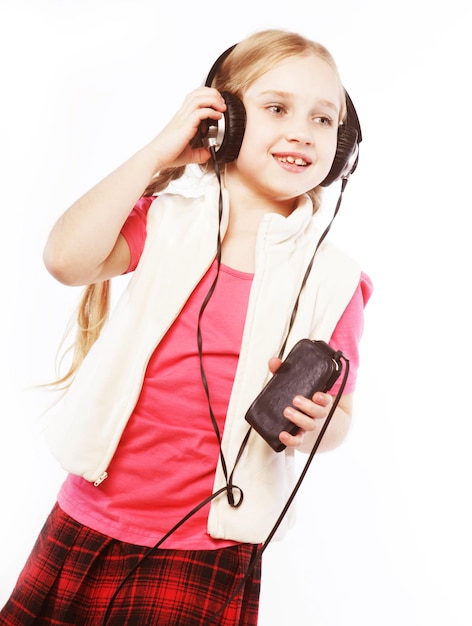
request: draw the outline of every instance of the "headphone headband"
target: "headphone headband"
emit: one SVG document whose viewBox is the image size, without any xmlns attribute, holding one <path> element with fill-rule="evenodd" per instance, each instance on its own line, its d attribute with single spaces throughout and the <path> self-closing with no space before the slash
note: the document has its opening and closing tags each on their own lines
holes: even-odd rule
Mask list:
<svg viewBox="0 0 472 626">
<path fill-rule="evenodd" d="M 211 87 L 214 78 L 219 68 L 222 63 L 226 58 L 233 50 L 237 44 L 234 44 L 224 51 L 217 59 L 212 66 L 205 81 L 204 86 Z"/>
</svg>

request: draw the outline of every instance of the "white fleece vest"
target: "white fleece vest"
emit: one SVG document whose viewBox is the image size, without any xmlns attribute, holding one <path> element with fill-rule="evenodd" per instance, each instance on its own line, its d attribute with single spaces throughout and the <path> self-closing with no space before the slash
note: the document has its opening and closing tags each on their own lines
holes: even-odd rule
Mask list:
<svg viewBox="0 0 472 626">
<path fill-rule="evenodd" d="M 218 223 L 218 183 L 210 176 L 205 192 L 195 199 L 165 193 L 156 199 L 149 210 L 147 239 L 140 262 L 115 308 L 109 321 L 84 361 L 57 411 L 52 416 L 46 431 L 49 446 L 63 468 L 98 484 L 104 476 L 138 398 L 148 359 L 215 258 Z M 269 377 L 268 359 L 277 355 L 285 337 L 290 316 L 304 273 L 321 233 L 307 197 L 288 218 L 275 214 L 266 214 L 259 229 L 256 250 L 256 267 L 250 295 L 240 354 L 223 435 L 222 448 L 230 472 L 248 427 L 243 415 Z M 207 530 L 213 537 L 253 543 L 264 541 L 282 509 L 294 483 L 293 450 L 276 453 L 253 431 L 232 480 L 244 491 L 244 502 L 239 508 L 229 507 L 225 494 L 212 501 Z M 301 337 L 328 340 L 360 281 L 360 268 L 353 260 L 328 242 L 324 242 L 318 251 L 312 271 L 301 298 L 295 322 L 287 344 L 286 353 Z M 293 520 L 293 509 L 279 528 L 276 538 L 283 536 Z M 228 199 L 224 191 L 222 237 L 227 227 Z M 215 491 L 225 484 L 220 464 L 215 473 Z"/>
</svg>

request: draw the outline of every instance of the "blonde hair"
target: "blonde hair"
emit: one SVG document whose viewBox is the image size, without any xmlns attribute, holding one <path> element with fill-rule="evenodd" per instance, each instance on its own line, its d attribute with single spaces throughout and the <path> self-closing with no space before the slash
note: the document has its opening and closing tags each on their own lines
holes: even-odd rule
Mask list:
<svg viewBox="0 0 472 626">
<path fill-rule="evenodd" d="M 258 78 L 285 59 L 294 56 L 303 56 L 314 54 L 326 62 L 334 71 L 339 80 L 340 93 L 343 97 L 340 124 L 346 114 L 346 108 L 341 80 L 334 59 L 325 47 L 296 33 L 274 29 L 257 32 L 238 43 L 218 67 L 212 86 L 221 91 L 227 91 L 241 98 L 248 87 Z M 52 384 L 67 387 L 93 344 L 98 337 L 108 315 L 110 295 L 110 281 L 104 281 L 86 287 L 79 305 L 77 315 L 78 328 L 73 348 L 72 361 L 68 372 L 61 378 Z M 163 169 L 152 179 L 142 195 L 151 196 L 166 189 L 170 184 L 183 176 L 186 170 L 185 166 Z M 319 186 L 307 192 L 313 203 L 314 213 L 321 206 L 321 188 Z M 203 164 L 202 169 L 206 170 L 208 166 Z"/>
</svg>

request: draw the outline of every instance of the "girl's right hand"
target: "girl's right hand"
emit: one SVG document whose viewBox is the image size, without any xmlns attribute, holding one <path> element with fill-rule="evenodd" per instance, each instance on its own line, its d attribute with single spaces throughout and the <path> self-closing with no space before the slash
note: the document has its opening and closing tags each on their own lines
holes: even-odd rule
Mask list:
<svg viewBox="0 0 472 626">
<path fill-rule="evenodd" d="M 156 172 L 163 168 L 179 166 L 194 163 L 200 164 L 206 162 L 211 157 L 209 150 L 203 147 L 197 148 L 192 148 L 191 141 L 197 135 L 201 122 L 206 119 L 219 120 L 226 109 L 226 104 L 223 97 L 216 89 L 208 87 L 199 87 L 187 95 L 181 107 L 169 122 L 151 142 L 149 146 L 154 149 L 156 157 Z"/>
<path fill-rule="evenodd" d="M 197 133 L 201 122 L 209 118 L 216 120 L 221 118 L 226 107 L 224 99 L 216 89 L 201 86 L 189 94 L 176 114 L 155 138 L 76 201 L 57 221 L 50 234 L 44 250 L 44 261 L 49 272 L 61 282 L 71 285 L 82 285 L 100 281 L 122 273 L 129 266 L 129 247 L 119 232 L 130 211 L 155 174 L 165 168 L 209 161 L 211 154 L 206 148 L 192 148 L 190 143 Z"/>
</svg>

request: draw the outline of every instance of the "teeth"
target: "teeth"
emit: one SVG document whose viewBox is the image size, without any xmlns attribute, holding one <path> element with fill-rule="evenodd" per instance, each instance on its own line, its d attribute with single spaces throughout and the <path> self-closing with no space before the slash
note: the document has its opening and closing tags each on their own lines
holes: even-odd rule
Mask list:
<svg viewBox="0 0 472 626">
<path fill-rule="evenodd" d="M 286 157 L 280 157 L 279 161 L 284 162 L 286 162 L 291 164 L 295 164 L 299 166 L 306 166 L 308 162 L 304 161 L 301 157 L 294 158 L 294 157 L 290 155 Z"/>
</svg>

